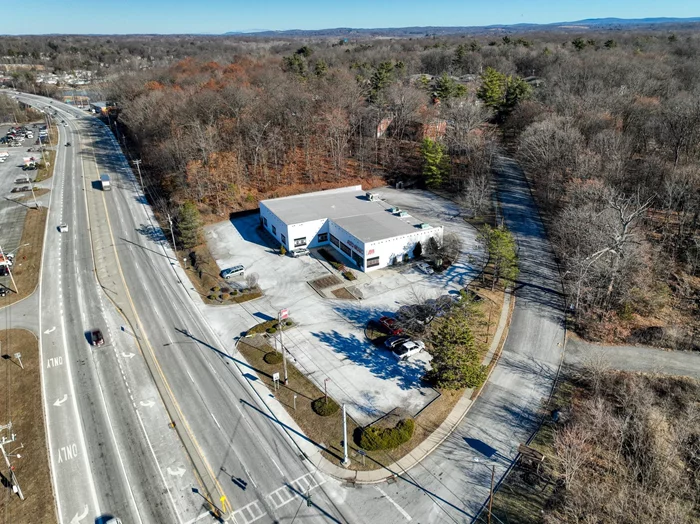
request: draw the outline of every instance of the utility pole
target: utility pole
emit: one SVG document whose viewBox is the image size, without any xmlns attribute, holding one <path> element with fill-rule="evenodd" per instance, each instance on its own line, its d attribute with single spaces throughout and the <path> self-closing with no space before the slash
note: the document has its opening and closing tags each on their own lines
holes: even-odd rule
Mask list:
<svg viewBox="0 0 700 524">
<path fill-rule="evenodd" d="M 2 454 L 10 474 L 13 489 L 19 496 L 22 501 L 24 500 L 24 496 L 15 474 L 14 469 L 8 457 L 15 456 L 11 453 L 7 453 L 5 449 L 6 444 L 12 443 L 16 440 L 16 436 L 13 432 L 10 439 L 7 439 L 4 435 L 0 441 L 0 451 Z M 11 421 L 8 424 L 0 427 L 0 431 L 7 429 L 11 431 L 12 425 Z M 16 457 L 21 459 L 21 455 L 17 454 Z M 22 444 L 18 449 L 24 448 Z"/>
<path fill-rule="evenodd" d="M 282 320 L 288 318 L 288 309 L 283 309 L 278 311 L 278 324 L 280 344 L 283 358 L 284 383 L 286 387 L 288 384 L 288 376 L 286 355 L 286 351 L 283 343 L 282 328 Z"/>
<path fill-rule="evenodd" d="M 175 240 L 173 225 L 172 222 L 170 213 L 166 213 L 167 218 L 169 225 L 171 233 L 173 245 L 173 248 L 176 254 L 176 261 L 177 259 L 177 248 Z"/>
<path fill-rule="evenodd" d="M 142 174 L 140 169 L 141 159 L 137 159 L 132 161 L 137 168 L 141 185 L 143 193 L 145 194 L 145 188 L 143 183 Z"/>
<path fill-rule="evenodd" d="M 493 495 L 494 486 L 495 470 L 495 466 L 493 463 L 491 466 L 492 471 L 491 478 L 490 491 L 488 509 L 488 524 L 491 524 L 492 509 Z"/>
</svg>

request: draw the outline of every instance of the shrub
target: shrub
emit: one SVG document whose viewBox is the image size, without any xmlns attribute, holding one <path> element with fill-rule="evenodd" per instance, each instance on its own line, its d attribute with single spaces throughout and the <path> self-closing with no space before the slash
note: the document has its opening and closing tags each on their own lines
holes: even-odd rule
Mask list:
<svg viewBox="0 0 700 524">
<path fill-rule="evenodd" d="M 222 302 L 225 298 L 225 294 L 219 294 L 218 296 L 219 300 L 222 300 Z"/>
<path fill-rule="evenodd" d="M 313 401 L 311 405 L 314 412 L 320 416 L 324 416 L 322 417 L 333 415 L 339 411 L 340 407 L 334 400 L 328 397 L 328 399 L 324 396 Z"/>
<path fill-rule="evenodd" d="M 220 288 L 217 286 L 211 288 L 211 291 L 215 293 L 220 291 Z"/>
<path fill-rule="evenodd" d="M 286 320 L 288 321 L 285 321 L 285 326 L 292 326 L 293 324 L 294 323 L 290 320 Z"/>
<path fill-rule="evenodd" d="M 275 365 L 281 363 L 283 359 L 283 356 L 279 353 L 275 351 L 271 351 L 271 352 L 266 353 L 263 358 L 265 362 L 271 365 Z"/>
<path fill-rule="evenodd" d="M 362 448 L 369 451 L 384 450 L 393 449 L 409 441 L 413 434 L 415 425 L 413 419 L 403 419 L 393 428 L 368 427 L 361 430 L 358 445 Z"/>
<path fill-rule="evenodd" d="M 356 280 L 356 277 L 352 271 L 348 270 L 342 273 L 345 278 L 350 281 L 352 281 Z"/>
<path fill-rule="evenodd" d="M 232 290 L 231 294 L 233 295 L 231 296 L 236 296 L 238 294 L 238 290 L 234 289 L 235 290 Z"/>
<path fill-rule="evenodd" d="M 222 287 L 220 290 L 221 293 L 229 293 L 230 291 L 230 289 L 226 287 Z"/>
<path fill-rule="evenodd" d="M 272 334 L 276 333 L 277 329 L 274 327 L 269 327 L 271 328 L 267 328 L 266 331 L 268 334 Z"/>
<path fill-rule="evenodd" d="M 285 254 L 286 256 L 287 251 L 284 245 L 281 245 L 279 251 L 280 255 L 284 256 Z"/>
<path fill-rule="evenodd" d="M 217 296 L 214 294 L 209 294 L 207 298 L 212 301 L 217 299 Z"/>
</svg>

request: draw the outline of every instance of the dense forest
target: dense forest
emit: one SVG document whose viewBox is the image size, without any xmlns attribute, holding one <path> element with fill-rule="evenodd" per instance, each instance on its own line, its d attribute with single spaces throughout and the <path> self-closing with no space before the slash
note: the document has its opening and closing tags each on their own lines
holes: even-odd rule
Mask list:
<svg viewBox="0 0 700 524">
<path fill-rule="evenodd" d="M 646 343 L 684 349 L 697 349 L 700 252 L 700 33 L 686 30 L 676 32 L 532 33 L 495 36 L 349 40 L 294 40 L 221 37 L 48 37 L 0 39 L 0 54 L 65 70 L 81 66 L 99 69 L 105 98 L 118 102 L 118 121 L 133 154 L 139 156 L 155 206 L 174 214 L 187 202 L 194 203 L 205 221 L 219 220 L 234 211 L 255 208 L 258 199 L 355 183 L 369 187 L 397 181 L 450 193 L 477 215 L 488 211 L 498 155 L 510 155 L 520 162 L 530 180 L 561 265 L 571 326 L 587 338 Z"/>
</svg>

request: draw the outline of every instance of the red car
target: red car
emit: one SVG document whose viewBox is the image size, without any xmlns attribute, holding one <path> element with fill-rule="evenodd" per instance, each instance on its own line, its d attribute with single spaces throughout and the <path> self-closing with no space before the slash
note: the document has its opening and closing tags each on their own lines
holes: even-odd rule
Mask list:
<svg viewBox="0 0 700 524">
<path fill-rule="evenodd" d="M 394 336 L 403 334 L 403 330 L 398 325 L 397 320 L 391 317 L 384 316 L 379 319 L 379 323 L 387 330 L 389 334 Z"/>
</svg>

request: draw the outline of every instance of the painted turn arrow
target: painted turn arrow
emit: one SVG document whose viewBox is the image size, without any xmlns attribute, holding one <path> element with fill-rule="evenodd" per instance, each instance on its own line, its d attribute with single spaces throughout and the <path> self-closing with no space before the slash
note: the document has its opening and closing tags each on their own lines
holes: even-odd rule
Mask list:
<svg viewBox="0 0 700 524">
<path fill-rule="evenodd" d="M 141 401 L 140 404 L 141 406 L 146 407 L 152 407 L 155 403 L 154 401 L 150 400 L 146 401 Z"/>
<path fill-rule="evenodd" d="M 44 334 L 49 334 L 56 330 L 56 327 L 55 326 L 45 331 L 44 330 Z"/>
<path fill-rule="evenodd" d="M 133 353 L 122 353 L 122 357 L 127 358 L 132 358 L 136 355 Z"/>
<path fill-rule="evenodd" d="M 71 519 L 70 524 L 79 524 L 79 522 L 83 520 L 87 515 L 89 511 L 89 509 L 87 505 L 85 505 L 84 508 L 83 513 L 79 515 L 77 512 L 74 517 Z"/>
<path fill-rule="evenodd" d="M 175 470 L 174 470 L 169 467 L 167 469 L 168 474 L 172 476 L 174 476 L 183 477 L 186 470 L 183 466 L 177 466 L 179 467 Z"/>
<path fill-rule="evenodd" d="M 60 399 L 57 399 L 53 404 L 54 406 L 59 407 L 67 400 L 67 394 L 63 394 L 65 395 Z"/>
</svg>

